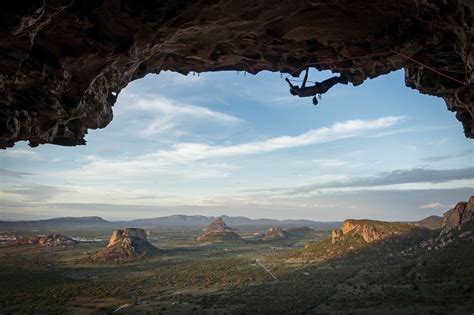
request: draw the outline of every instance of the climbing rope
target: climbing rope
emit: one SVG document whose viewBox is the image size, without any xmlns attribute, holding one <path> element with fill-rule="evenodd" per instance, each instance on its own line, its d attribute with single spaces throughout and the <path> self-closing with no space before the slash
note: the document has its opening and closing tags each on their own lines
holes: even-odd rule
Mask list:
<svg viewBox="0 0 474 315">
<path fill-rule="evenodd" d="M 468 86 L 467 85 L 466 83 L 459 80 L 448 75 L 443 73 L 436 69 L 426 65 L 421 62 L 414 59 L 400 52 L 394 51 L 393 52 L 395 53 L 406 59 L 407 59 L 425 68 L 430 70 L 435 73 L 444 77 L 460 84 L 464 86 Z"/>
<path fill-rule="evenodd" d="M 433 72 L 450 80 L 460 84 L 464 86 L 468 86 L 467 81 L 463 82 L 434 68 L 427 65 L 413 58 L 395 50 L 390 50 L 392 51 L 377 52 L 370 54 L 362 56 L 355 57 L 342 59 L 332 59 L 324 60 L 312 63 L 305 64 L 305 66 L 310 66 L 324 64 L 339 62 L 350 61 L 366 58 L 383 55 L 392 54 L 396 54 L 421 66 Z M 292 82 L 303 82 L 303 80 L 288 79 Z M 317 82 L 307 80 L 308 82 L 316 84 Z M 289 74 L 285 77 L 287 78 L 290 76 Z"/>
</svg>

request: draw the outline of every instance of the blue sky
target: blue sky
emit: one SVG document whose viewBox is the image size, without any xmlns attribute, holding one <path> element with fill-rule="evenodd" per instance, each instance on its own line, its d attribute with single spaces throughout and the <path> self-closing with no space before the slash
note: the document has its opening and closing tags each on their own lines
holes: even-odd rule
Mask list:
<svg viewBox="0 0 474 315">
<path fill-rule="evenodd" d="M 421 94 L 404 86 L 402 70 L 364 82 L 361 86 L 344 85 L 336 86 L 325 95 L 316 108 L 309 99 L 290 96 L 286 83 L 279 73 L 263 72 L 255 76 L 236 72 L 218 72 L 184 76 L 169 72 L 148 76 L 132 83 L 120 93 L 114 109 L 114 120 L 104 130 L 91 130 L 86 138 L 87 146 L 67 147 L 44 145 L 33 149 L 20 142 L 12 149 L 0 152 L 1 192 L 0 219 L 32 219 L 65 216 L 99 215 L 111 220 L 161 216 L 170 214 L 241 215 L 250 217 L 303 218 L 318 220 L 342 220 L 348 218 L 370 218 L 388 220 L 407 220 L 420 219 L 431 214 L 441 214 L 458 201 L 466 200 L 474 191 L 474 145 L 463 134 L 461 125 L 447 109 L 442 99 Z M 310 80 L 325 80 L 331 73 L 310 71 Z"/>
</svg>

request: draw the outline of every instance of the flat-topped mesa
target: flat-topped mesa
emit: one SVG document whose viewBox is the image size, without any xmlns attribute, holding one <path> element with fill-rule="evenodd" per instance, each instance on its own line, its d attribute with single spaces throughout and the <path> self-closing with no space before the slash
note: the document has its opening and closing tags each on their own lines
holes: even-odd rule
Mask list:
<svg viewBox="0 0 474 315">
<path fill-rule="evenodd" d="M 455 207 L 444 213 L 443 218 L 443 226 L 440 233 L 441 236 L 447 234 L 452 231 L 458 229 L 462 228 L 463 225 L 474 220 L 474 196 L 471 196 L 467 202 L 461 202 L 457 203 Z"/>
<path fill-rule="evenodd" d="M 472 1 L 460 0 L 430 1 L 425 0 L 279 1 L 260 0 L 243 3 L 230 0 L 208 3 L 190 1 L 144 2 L 133 0 L 79 1 L 28 1 L 16 6 L 4 5 L 0 12 L 0 148 L 9 147 L 22 140 L 29 141 L 31 146 L 47 143 L 62 145 L 84 145 L 88 129 L 105 128 L 113 118 L 112 108 L 120 91 L 132 81 L 151 73 L 169 70 L 181 73 L 228 70 L 247 71 L 253 74 L 266 70 L 297 74 L 308 67 L 344 74 L 353 85 L 362 84 L 365 80 L 404 68 L 406 85 L 424 93 L 441 97 L 463 125 L 466 137 L 474 137 L 473 115 L 474 111 L 474 64 L 472 41 L 474 34 Z"/>
<path fill-rule="evenodd" d="M 123 230 L 114 230 L 106 248 L 100 251 L 91 257 L 92 260 L 101 261 L 115 261 L 126 260 L 139 257 L 151 256 L 157 253 L 158 249 L 148 242 L 147 236 L 145 230 L 138 228 L 126 228 Z"/>
<path fill-rule="evenodd" d="M 237 241 L 242 239 L 232 228 L 228 227 L 222 218 L 216 218 L 210 225 L 203 229 L 202 233 L 195 239 L 200 242 L 219 241 Z"/>
<path fill-rule="evenodd" d="M 267 230 L 266 233 L 261 236 L 260 239 L 264 241 L 279 240 L 286 240 L 289 238 L 288 233 L 287 231 L 280 227 L 272 227 Z"/>
<path fill-rule="evenodd" d="M 374 220 L 359 220 L 349 219 L 342 222 L 341 226 L 341 230 L 333 230 L 331 237 L 332 243 L 336 243 L 339 241 L 344 240 L 348 235 L 359 236 L 367 243 L 383 240 L 393 236 L 406 234 L 408 232 L 415 229 L 421 229 L 412 224 L 406 223 L 387 222 Z"/>
</svg>

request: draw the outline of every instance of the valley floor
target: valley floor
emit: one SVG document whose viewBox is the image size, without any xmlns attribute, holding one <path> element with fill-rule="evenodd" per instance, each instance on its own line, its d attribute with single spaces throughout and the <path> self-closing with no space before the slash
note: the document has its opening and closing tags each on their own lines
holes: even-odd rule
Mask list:
<svg viewBox="0 0 474 315">
<path fill-rule="evenodd" d="M 57 247 L 41 248 L 26 245 L 0 249 L 0 314 L 56 313 L 83 314 L 133 313 L 190 314 L 303 314 L 347 314 L 472 314 L 474 310 L 474 243 L 460 241 L 438 250 L 409 250 L 406 244 L 374 244 L 353 250 L 344 248 L 339 254 L 328 238 L 330 232 L 318 232 L 284 241 L 258 242 L 247 235 L 247 241 L 231 243 L 202 244 L 192 241 L 192 232 L 157 233 L 161 237 L 151 241 L 162 251 L 157 256 L 124 264 L 93 263 L 87 258 L 105 246 L 104 242 L 84 243 L 68 248 Z M 98 231 L 94 236 L 102 237 Z"/>
</svg>

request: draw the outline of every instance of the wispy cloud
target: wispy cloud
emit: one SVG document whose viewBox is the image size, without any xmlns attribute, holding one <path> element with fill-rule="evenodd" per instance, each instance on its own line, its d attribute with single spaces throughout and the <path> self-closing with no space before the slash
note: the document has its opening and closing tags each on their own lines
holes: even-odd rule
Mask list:
<svg viewBox="0 0 474 315">
<path fill-rule="evenodd" d="M 34 175 L 34 174 L 26 172 L 16 171 L 9 170 L 1 168 L 0 169 L 0 176 L 6 176 L 10 177 L 19 178 L 26 176 Z"/>
<path fill-rule="evenodd" d="M 69 192 L 70 191 L 60 187 L 54 186 L 34 184 L 18 184 L 2 190 L 2 194 L 9 194 L 16 195 L 20 197 L 25 201 L 36 202 L 43 202 L 48 201 L 61 194 Z"/>
<path fill-rule="evenodd" d="M 460 153 L 454 154 L 440 155 L 427 157 L 423 159 L 424 161 L 429 162 L 437 162 L 466 156 L 471 156 L 474 160 L 474 150 L 467 150 Z"/>
<path fill-rule="evenodd" d="M 122 97 L 122 102 L 130 103 L 125 106 L 120 107 L 117 111 L 117 115 L 124 115 L 131 112 L 139 111 L 141 114 L 146 113 L 145 117 L 140 120 L 141 128 L 141 132 L 146 135 L 156 135 L 171 131 L 176 132 L 190 125 L 200 121 L 212 122 L 224 124 L 231 124 L 242 123 L 243 120 L 232 115 L 212 110 L 206 107 L 197 106 L 180 102 L 155 94 L 151 95 L 139 96 L 129 93 L 125 93 Z"/>
<path fill-rule="evenodd" d="M 362 135 L 370 131 L 390 127 L 402 121 L 404 117 L 394 116 L 390 116 L 372 120 L 350 120 L 336 123 L 329 127 L 323 127 L 316 129 L 312 129 L 306 132 L 296 136 L 283 136 L 271 138 L 266 140 L 226 146 L 215 146 L 199 143 L 183 143 L 177 144 L 170 150 L 158 152 L 152 155 L 158 158 L 183 162 L 199 160 L 211 158 L 218 158 L 266 153 L 274 151 L 299 147 L 310 145 L 330 142 Z"/>
<path fill-rule="evenodd" d="M 370 177 L 355 177 L 338 180 L 323 182 L 316 184 L 302 186 L 290 188 L 275 188 L 264 190 L 274 192 L 281 192 L 288 195 L 309 193 L 317 190 L 333 188 L 353 188 L 372 187 L 404 184 L 419 183 L 443 183 L 458 180 L 470 180 L 474 179 L 474 167 L 469 168 L 437 170 L 431 169 L 422 169 L 418 168 L 405 170 L 396 170 L 389 172 L 382 172 Z"/>
<path fill-rule="evenodd" d="M 446 206 L 441 203 L 436 201 L 437 202 L 431 202 L 424 204 L 419 207 L 422 209 L 438 209 L 446 207 Z"/>
</svg>

